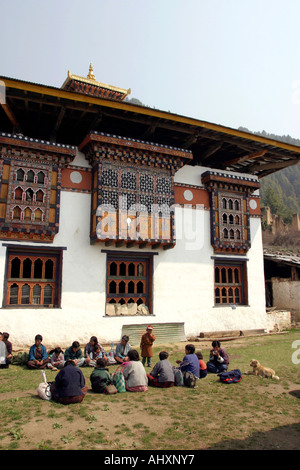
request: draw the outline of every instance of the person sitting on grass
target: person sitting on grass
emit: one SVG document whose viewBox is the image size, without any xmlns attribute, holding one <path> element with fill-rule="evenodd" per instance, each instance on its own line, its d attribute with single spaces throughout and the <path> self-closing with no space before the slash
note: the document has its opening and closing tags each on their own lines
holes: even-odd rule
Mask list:
<svg viewBox="0 0 300 470">
<path fill-rule="evenodd" d="M 156 363 L 152 371 L 147 375 L 148 379 L 148 385 L 152 386 L 164 388 L 173 387 L 175 379 L 173 367 L 168 359 L 169 355 L 167 351 L 161 351 L 159 354 L 159 362 Z"/>
<path fill-rule="evenodd" d="M 178 360 L 175 362 L 180 365 L 178 366 L 184 375 L 185 372 L 189 372 L 193 373 L 198 379 L 200 376 L 200 368 L 199 361 L 195 353 L 195 349 L 194 345 L 188 343 L 185 347 L 185 355 L 182 361 Z"/>
<path fill-rule="evenodd" d="M 225 349 L 221 348 L 221 344 L 219 341 L 215 340 L 212 343 L 212 348 L 210 352 L 209 360 L 207 363 L 207 368 L 208 372 L 213 373 L 219 373 L 227 370 L 228 368 L 229 362 L 229 358 L 227 353 Z"/>
<path fill-rule="evenodd" d="M 2 333 L 0 333 L 0 341 L 3 341 L 5 353 L 3 361 L 1 361 L 1 368 L 8 368 L 9 366 L 12 362 L 12 344 L 9 340 L 8 342 L 9 334 L 10 333 L 4 332 Z"/>
<path fill-rule="evenodd" d="M 53 369 L 50 358 L 49 358 L 47 353 L 46 348 L 42 343 L 43 339 L 41 335 L 39 334 L 35 336 L 35 343 L 30 348 L 29 352 L 27 365 L 29 369 L 38 369 L 42 370 L 48 368 Z"/>
<path fill-rule="evenodd" d="M 87 343 L 84 350 L 85 364 L 86 365 L 91 367 L 95 367 L 96 365 L 96 361 L 100 356 L 102 357 L 106 355 L 105 351 L 102 347 L 98 342 L 98 340 L 96 336 L 92 336 L 90 339 L 89 343 Z"/>
<path fill-rule="evenodd" d="M 203 359 L 203 356 L 201 352 L 196 352 L 196 355 L 199 361 L 200 369 L 200 379 L 205 378 L 207 375 L 207 368 L 206 364 Z"/>
<path fill-rule="evenodd" d="M 81 351 L 80 345 L 78 341 L 74 341 L 70 347 L 69 347 L 65 350 L 64 357 L 65 361 L 69 361 L 69 360 L 73 361 L 74 365 L 78 367 L 82 367 L 85 363 L 85 359 L 82 354 L 82 349 Z"/>
<path fill-rule="evenodd" d="M 88 355 L 86 353 L 85 361 L 85 365 L 91 367 L 96 367 L 96 363 L 97 359 L 101 358 L 106 357 L 106 353 L 103 348 L 99 343 L 96 343 L 93 347 L 93 348 Z"/>
<path fill-rule="evenodd" d="M 143 365 L 140 361 L 139 353 L 135 350 L 129 350 L 128 355 L 129 362 L 127 362 L 122 371 L 125 379 L 126 391 L 137 392 L 142 392 L 148 390 L 148 380 L 147 375 L 145 369 Z"/>
<path fill-rule="evenodd" d="M 106 386 L 112 384 L 112 378 L 107 368 L 106 369 L 107 359 L 108 358 L 104 357 L 102 358 L 98 358 L 96 362 L 96 366 L 90 376 L 91 386 L 92 386 L 92 390 L 97 393 L 105 393 L 106 391 Z"/>
<path fill-rule="evenodd" d="M 64 356 L 64 354 L 61 348 L 59 347 L 57 347 L 53 350 L 53 354 L 51 356 L 51 363 L 53 367 L 53 370 L 63 369 L 65 361 Z"/>
<path fill-rule="evenodd" d="M 0 368 L 6 368 L 6 364 L 7 348 L 5 343 L 3 340 L 3 335 L 4 334 L 0 333 Z"/>
<path fill-rule="evenodd" d="M 85 383 L 85 379 L 83 374 L 81 370 L 76 366 L 72 360 L 67 360 L 64 365 L 63 369 L 59 371 L 55 378 L 55 382 L 50 385 L 50 389 L 52 394 L 52 398 L 57 402 L 65 405 L 73 403 L 80 403 L 84 398 L 87 392 L 88 388 Z"/>
<path fill-rule="evenodd" d="M 129 338 L 127 335 L 123 335 L 120 343 L 117 344 L 116 348 L 116 352 L 114 356 L 116 362 L 121 363 L 128 361 L 128 353 L 132 348 L 130 344 L 129 343 Z"/>
</svg>

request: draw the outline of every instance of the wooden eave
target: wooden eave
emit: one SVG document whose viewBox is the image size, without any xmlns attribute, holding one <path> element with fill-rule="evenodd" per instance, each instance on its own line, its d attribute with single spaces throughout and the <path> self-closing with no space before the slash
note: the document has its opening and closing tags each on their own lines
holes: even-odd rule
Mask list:
<svg viewBox="0 0 300 470">
<path fill-rule="evenodd" d="M 0 131 L 10 133 L 19 132 L 26 136 L 79 146 L 89 132 L 97 131 L 184 149 L 193 151 L 193 164 L 213 168 L 251 174 L 262 177 L 291 165 L 297 164 L 300 160 L 300 147 L 272 139 L 204 121 L 122 101 L 94 97 L 57 88 L 0 76 L 1 81 L 5 86 L 5 104 L 0 105 Z"/>
<path fill-rule="evenodd" d="M 93 79 L 86 77 L 82 77 L 77 75 L 71 74 L 69 70 L 67 78 L 63 84 L 61 88 L 61 89 L 68 90 L 68 88 L 69 84 L 73 81 L 78 82 L 95 87 L 101 88 L 102 89 L 111 91 L 119 94 L 122 96 L 121 100 L 122 100 L 131 93 L 131 89 L 125 89 L 100 82 L 95 79 Z"/>
</svg>

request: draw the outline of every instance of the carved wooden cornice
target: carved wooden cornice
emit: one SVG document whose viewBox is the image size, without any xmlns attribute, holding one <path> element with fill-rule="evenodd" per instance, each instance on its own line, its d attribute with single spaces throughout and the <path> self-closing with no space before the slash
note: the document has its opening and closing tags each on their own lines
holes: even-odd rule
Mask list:
<svg viewBox="0 0 300 470">
<path fill-rule="evenodd" d="M 0 133 L 0 155 L 2 158 L 6 158 L 22 160 L 33 160 L 38 161 L 41 163 L 49 163 L 56 164 L 60 166 L 65 166 L 72 162 L 76 155 L 76 147 L 63 144 L 52 143 L 48 141 L 27 137 L 21 134 L 16 134 Z"/>
<path fill-rule="evenodd" d="M 91 132 L 79 146 L 79 150 L 85 153 L 86 157 L 91 165 L 104 159 L 119 160 L 125 163 L 131 163 L 161 168 L 171 170 L 173 174 L 186 163 L 192 160 L 193 156 L 191 151 L 159 144 L 97 132 Z"/>
</svg>

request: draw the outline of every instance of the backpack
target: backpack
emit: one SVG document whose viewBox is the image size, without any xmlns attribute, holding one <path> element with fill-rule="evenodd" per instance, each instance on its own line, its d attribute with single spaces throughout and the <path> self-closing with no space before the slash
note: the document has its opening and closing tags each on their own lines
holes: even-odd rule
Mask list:
<svg viewBox="0 0 300 470">
<path fill-rule="evenodd" d="M 174 385 L 177 386 L 183 386 L 184 384 L 182 371 L 179 368 L 173 367 L 174 375 Z"/>
<path fill-rule="evenodd" d="M 229 384 L 231 383 L 235 383 L 240 382 L 240 381 L 242 378 L 242 374 L 240 370 L 238 369 L 233 369 L 235 370 L 228 371 L 224 371 L 217 374 L 219 376 L 220 382 Z"/>
<path fill-rule="evenodd" d="M 187 387 L 191 388 L 195 388 L 196 384 L 197 378 L 193 373 L 189 372 L 185 372 L 183 377 L 184 381 L 184 385 Z"/>
</svg>

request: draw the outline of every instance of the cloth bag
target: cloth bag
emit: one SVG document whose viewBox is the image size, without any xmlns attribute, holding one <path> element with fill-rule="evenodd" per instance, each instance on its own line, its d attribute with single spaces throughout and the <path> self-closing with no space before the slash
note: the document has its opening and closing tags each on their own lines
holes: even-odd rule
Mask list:
<svg viewBox="0 0 300 470">
<path fill-rule="evenodd" d="M 52 394 L 50 388 L 51 384 L 47 382 L 45 371 L 40 371 L 43 379 L 43 382 L 39 384 L 38 388 L 37 389 L 37 393 L 39 397 L 45 400 L 51 400 L 52 396 Z"/>
<path fill-rule="evenodd" d="M 120 394 L 126 392 L 125 378 L 122 372 L 122 365 L 117 368 L 112 377 L 113 379 L 113 383 Z"/>
<path fill-rule="evenodd" d="M 111 384 L 109 385 L 107 385 L 105 389 L 106 394 L 114 394 L 118 393 L 118 391 L 115 385 Z"/>
</svg>

